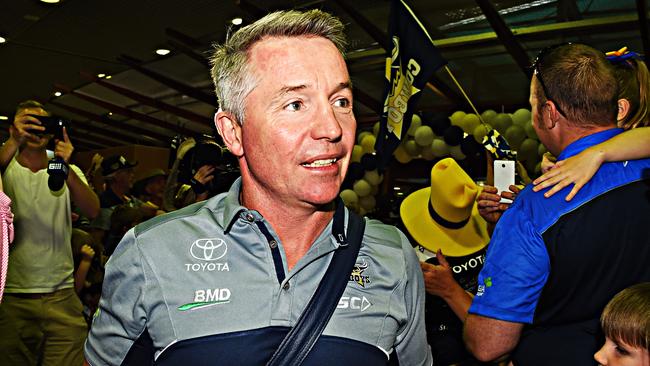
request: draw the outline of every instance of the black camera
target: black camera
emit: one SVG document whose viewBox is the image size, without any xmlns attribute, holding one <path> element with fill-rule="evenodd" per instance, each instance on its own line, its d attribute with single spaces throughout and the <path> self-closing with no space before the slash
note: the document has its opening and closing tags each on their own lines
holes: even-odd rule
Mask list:
<svg viewBox="0 0 650 366">
<path fill-rule="evenodd" d="M 37 131 L 35 130 L 29 131 L 39 136 L 48 135 L 53 135 L 55 139 L 63 141 L 64 140 L 63 133 L 63 126 L 69 131 L 69 122 L 61 117 L 55 116 L 42 116 L 30 114 L 30 116 L 35 118 L 39 120 L 45 129 L 44 131 Z"/>
<path fill-rule="evenodd" d="M 222 192 L 227 191 L 229 187 L 239 175 L 239 169 L 236 158 L 226 149 L 225 149 L 216 141 L 219 139 L 209 136 L 203 136 L 197 139 L 197 143 L 185 155 L 180 163 L 178 181 L 184 183 L 190 184 L 195 173 L 204 165 L 211 165 L 215 167 L 214 175 L 214 179 L 207 184 L 204 188 L 209 192 L 209 196 Z"/>
</svg>

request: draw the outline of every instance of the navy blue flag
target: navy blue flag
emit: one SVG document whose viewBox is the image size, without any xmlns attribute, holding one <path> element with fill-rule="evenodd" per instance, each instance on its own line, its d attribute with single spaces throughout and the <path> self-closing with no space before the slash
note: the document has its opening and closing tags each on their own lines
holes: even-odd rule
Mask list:
<svg viewBox="0 0 650 366">
<path fill-rule="evenodd" d="M 404 1 L 400 0 L 392 0 L 389 24 L 389 35 L 391 39 L 391 48 L 388 52 L 386 63 L 386 73 L 387 85 L 384 95 L 384 108 L 380 120 L 380 129 L 375 146 L 378 158 L 378 169 L 382 173 L 390 163 L 393 151 L 397 148 L 408 131 L 415 106 L 421 95 L 421 91 L 437 69 L 448 63 L 441 55 L 424 27 Z"/>
</svg>

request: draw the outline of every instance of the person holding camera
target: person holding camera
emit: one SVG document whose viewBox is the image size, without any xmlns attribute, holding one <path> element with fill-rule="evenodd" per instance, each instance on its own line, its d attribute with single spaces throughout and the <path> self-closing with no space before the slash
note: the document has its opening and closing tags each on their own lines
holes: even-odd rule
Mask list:
<svg viewBox="0 0 650 366">
<path fill-rule="evenodd" d="M 88 327 L 82 314 L 83 308 L 74 290 L 73 259 L 71 248 L 72 219 L 71 214 L 71 203 L 75 204 L 83 214 L 91 218 L 99 213 L 99 201 L 97 196 L 74 170 L 70 169 L 67 177 L 60 172 L 66 172 L 74 148 L 63 126 L 61 132 L 63 139 L 55 139 L 54 159 L 48 163 L 47 146 L 54 134 L 45 132 L 44 122 L 38 117 L 48 117 L 49 113 L 37 101 L 25 101 L 17 106 L 15 118 L 9 129 L 10 137 L 0 149 L 0 166 L 3 170 L 2 178 L 5 191 L 12 201 L 15 220 L 15 240 L 10 254 L 4 301 L 0 306 L 0 365 L 79 365 L 83 362 L 82 349 Z M 56 187 L 56 179 L 63 179 L 62 186 Z"/>
</svg>

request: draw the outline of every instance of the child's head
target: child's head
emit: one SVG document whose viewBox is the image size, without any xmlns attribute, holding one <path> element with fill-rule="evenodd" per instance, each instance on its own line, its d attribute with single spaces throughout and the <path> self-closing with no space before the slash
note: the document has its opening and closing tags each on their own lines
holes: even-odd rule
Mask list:
<svg viewBox="0 0 650 366">
<path fill-rule="evenodd" d="M 601 326 L 606 337 L 606 341 L 602 348 L 593 357 L 602 365 L 613 365 L 646 366 L 650 365 L 650 281 L 632 286 L 620 292 L 608 303 L 601 316 Z"/>
<path fill-rule="evenodd" d="M 627 52 L 627 49 L 618 50 L 618 56 L 613 53 L 608 53 L 608 58 L 614 67 L 615 74 L 619 85 L 619 119 L 618 124 L 620 128 L 628 129 L 639 127 L 648 126 L 650 121 L 650 74 L 646 65 L 639 55 L 633 52 Z M 627 104 L 621 105 L 622 101 Z"/>
</svg>

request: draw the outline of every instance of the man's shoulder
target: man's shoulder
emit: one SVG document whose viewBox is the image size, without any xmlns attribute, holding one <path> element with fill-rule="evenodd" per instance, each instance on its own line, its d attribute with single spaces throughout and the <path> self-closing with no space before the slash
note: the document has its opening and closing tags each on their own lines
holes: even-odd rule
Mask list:
<svg viewBox="0 0 650 366">
<path fill-rule="evenodd" d="M 222 224 L 213 219 L 221 216 L 216 213 L 223 211 L 221 199 L 222 197 L 218 196 L 208 200 L 201 201 L 171 212 L 154 217 L 136 226 L 134 232 L 136 237 L 143 235 L 155 228 L 174 226 L 178 225 L 182 226 L 185 222 L 190 221 L 202 220 L 203 218 L 211 220 L 212 226 Z"/>
</svg>

